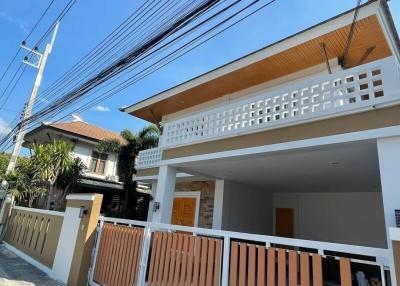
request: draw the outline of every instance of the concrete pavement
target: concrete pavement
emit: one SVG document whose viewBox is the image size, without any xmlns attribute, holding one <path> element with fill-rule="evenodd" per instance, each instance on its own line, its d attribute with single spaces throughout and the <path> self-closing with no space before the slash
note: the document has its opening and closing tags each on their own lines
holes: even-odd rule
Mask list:
<svg viewBox="0 0 400 286">
<path fill-rule="evenodd" d="M 65 284 L 57 282 L 50 278 L 44 273 L 17 256 L 12 252 L 7 249 L 3 244 L 0 244 L 0 286 L 61 286 Z"/>
</svg>

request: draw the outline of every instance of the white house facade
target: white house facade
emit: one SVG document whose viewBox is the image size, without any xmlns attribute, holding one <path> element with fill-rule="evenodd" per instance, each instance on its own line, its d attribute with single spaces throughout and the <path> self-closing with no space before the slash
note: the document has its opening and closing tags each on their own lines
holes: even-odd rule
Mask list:
<svg viewBox="0 0 400 286">
<path fill-rule="evenodd" d="M 124 197 L 123 190 L 123 184 L 119 181 L 117 164 L 118 154 L 112 152 L 102 153 L 97 150 L 97 145 L 101 140 L 110 139 L 115 139 L 124 142 L 124 139 L 118 134 L 102 128 L 86 123 L 79 117 L 74 114 L 72 122 L 48 123 L 44 123 L 39 127 L 29 132 L 25 137 L 24 145 L 28 147 L 33 143 L 48 143 L 57 140 L 63 140 L 71 144 L 72 148 L 71 155 L 75 158 L 79 158 L 85 166 L 84 175 L 80 182 L 80 192 L 87 193 L 100 193 L 104 195 L 103 206 L 102 211 L 118 207 Z"/>
<path fill-rule="evenodd" d="M 149 222 L 211 228 L 210 235 L 216 235 L 216 230 L 244 233 L 237 241 L 265 241 L 260 235 L 268 236 L 273 246 L 289 250 L 319 252 L 328 265 L 329 258 L 350 258 L 352 277 L 363 274 L 369 282 L 375 277 L 382 284 L 395 286 L 399 271 L 393 239 L 396 228 L 395 211 L 400 209 L 400 43 L 386 1 L 370 1 L 357 9 L 358 16 L 354 22 L 355 10 L 351 10 L 223 66 L 124 109 L 133 116 L 161 125 L 164 129 L 158 147 L 139 152 L 137 181 L 151 184 L 154 200 L 149 212 Z M 336 283 L 334 266 L 331 271 L 324 272 L 324 281 Z M 222 282 L 234 281 L 233 285 L 242 278 L 223 276 Z"/>
</svg>

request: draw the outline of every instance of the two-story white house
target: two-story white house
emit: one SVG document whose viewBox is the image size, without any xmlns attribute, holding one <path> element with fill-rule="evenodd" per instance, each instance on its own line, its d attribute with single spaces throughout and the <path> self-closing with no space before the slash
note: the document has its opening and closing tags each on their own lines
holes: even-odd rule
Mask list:
<svg viewBox="0 0 400 286">
<path fill-rule="evenodd" d="M 80 183 L 80 192 L 85 193 L 100 193 L 104 195 L 103 210 L 117 207 L 123 198 L 123 184 L 119 181 L 117 165 L 118 154 L 114 153 L 100 153 L 96 148 L 97 144 L 102 140 L 109 139 L 117 139 L 122 143 L 126 141 L 117 133 L 86 123 L 78 115 L 73 115 L 73 120 L 70 122 L 48 123 L 44 123 L 39 127 L 27 133 L 24 139 L 24 146 L 28 146 L 33 143 L 48 143 L 57 140 L 64 140 L 72 145 L 72 156 L 80 158 L 85 166 L 84 177 Z M 112 206 L 113 202 L 115 206 Z"/>
<path fill-rule="evenodd" d="M 395 267 L 400 278 L 400 262 L 394 262 L 390 229 L 395 226 L 395 210 L 400 208 L 400 42 L 386 1 L 369 1 L 362 6 L 339 15 L 163 92 L 123 109 L 131 115 L 164 126 L 158 148 L 143 151 L 139 154 L 137 181 L 151 183 L 155 207 L 149 212 L 149 221 L 241 232 L 243 239 L 258 241 L 257 237 L 247 233 L 271 236 L 270 240 L 289 249 L 316 251 L 324 258 L 351 257 L 351 274 L 361 270 L 369 280 L 373 275 L 381 283 L 395 285 Z M 238 271 L 230 269 L 231 286 L 236 284 L 239 275 L 247 275 L 246 249 L 243 247 L 244 260 L 236 261 L 242 252 L 231 257 L 231 267 L 242 265 Z M 324 280 L 338 281 L 334 271 L 324 271 Z M 346 272 L 347 263 L 340 263 L 340 269 Z"/>
</svg>

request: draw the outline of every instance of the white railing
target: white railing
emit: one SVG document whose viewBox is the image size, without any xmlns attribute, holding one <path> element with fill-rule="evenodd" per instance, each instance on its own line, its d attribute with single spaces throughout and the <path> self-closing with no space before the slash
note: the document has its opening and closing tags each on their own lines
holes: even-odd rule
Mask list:
<svg viewBox="0 0 400 286">
<path fill-rule="evenodd" d="M 286 84 L 279 87 L 263 91 L 253 94 L 248 97 L 231 102 L 225 102 L 222 106 L 194 114 L 190 116 L 171 121 L 164 122 L 164 132 L 160 146 L 165 148 L 216 139 L 306 122 L 313 120 L 317 120 L 333 116 L 337 116 L 361 111 L 376 105 L 400 100 L 400 90 L 398 84 L 400 80 L 399 70 L 392 56 L 384 59 L 327 75 L 319 76 L 293 84 Z"/>
<path fill-rule="evenodd" d="M 136 163 L 137 165 L 137 169 L 142 169 L 156 167 L 158 166 L 162 159 L 162 150 L 159 148 L 154 148 L 145 150 L 139 152 L 138 159 Z"/>
<path fill-rule="evenodd" d="M 309 251 L 313 250 L 324 257 L 328 257 L 336 259 L 340 259 L 340 257 L 336 257 L 334 253 L 340 253 L 341 257 L 349 257 L 352 262 L 369 265 L 374 265 L 380 267 L 382 281 L 382 285 L 386 285 L 384 270 L 390 270 L 390 263 L 392 255 L 390 250 L 386 249 L 353 245 L 316 241 L 287 238 L 272 236 L 226 231 L 165 224 L 114 218 L 100 217 L 99 224 L 98 233 L 92 259 L 92 266 L 90 274 L 90 278 L 91 285 L 99 285 L 93 281 L 94 270 L 96 266 L 95 264 L 101 238 L 101 234 L 104 223 L 120 224 L 132 227 L 140 227 L 144 228 L 143 246 L 140 259 L 140 267 L 137 285 L 145 285 L 152 233 L 156 231 L 179 232 L 191 233 L 195 236 L 205 236 L 223 239 L 222 276 L 220 285 L 228 285 L 229 272 L 230 250 L 231 241 L 236 240 L 263 243 L 267 247 L 274 245 L 279 245 L 279 247 L 298 248 L 305 248 Z M 356 255 L 371 257 L 373 260 L 365 260 L 357 258 L 351 258 Z"/>
</svg>

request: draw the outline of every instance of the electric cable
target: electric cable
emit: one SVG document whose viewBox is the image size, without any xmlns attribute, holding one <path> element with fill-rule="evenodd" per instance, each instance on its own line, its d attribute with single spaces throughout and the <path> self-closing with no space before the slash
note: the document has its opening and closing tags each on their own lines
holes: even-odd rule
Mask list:
<svg viewBox="0 0 400 286">
<path fill-rule="evenodd" d="M 51 0 L 51 1 L 39 18 L 34 25 L 25 38 L 22 43 L 26 42 L 28 39 L 32 34 L 42 20 L 49 10 L 50 8 L 53 4 L 55 0 Z M 5 70 L 0 78 L 0 82 L 2 81 L 8 71 L 9 70 L 16 59 L 21 49 L 21 47 L 19 47 L 16 52 L 15 54 L 7 66 Z"/>
<path fill-rule="evenodd" d="M 154 44 L 150 41 L 141 51 L 142 53 L 135 53 L 135 50 L 128 53 L 126 58 L 116 62 L 116 66 L 111 66 L 98 74 L 105 78 L 101 78 L 94 79 L 93 84 L 97 84 L 97 79 L 104 83 L 104 80 L 108 80 L 133 65 L 138 63 L 138 57 L 142 61 L 150 56 L 147 54 L 140 58 L 141 55 L 143 55 L 143 51 L 151 51 L 153 53 L 158 52 L 169 45 L 175 42 L 186 35 L 191 32 L 194 28 L 188 30 L 168 42 L 157 47 L 158 43 L 161 43 L 163 39 L 167 38 L 172 34 L 186 26 L 185 21 L 189 21 L 194 17 L 189 17 L 186 19 L 181 19 L 179 24 L 169 30 L 165 30 L 161 33 L 160 40 Z M 167 56 L 163 58 L 164 62 L 160 61 L 156 62 L 158 65 L 142 70 L 133 81 L 124 82 L 127 84 L 131 84 L 174 60 L 190 51 L 226 30 L 240 22 L 251 15 L 257 12 L 266 6 L 276 1 L 277 0 L 273 0 L 242 18 L 231 24 L 227 27 L 182 53 L 177 53 L 177 51 L 181 51 L 182 49 L 176 50 Z M 181 47 L 185 48 L 196 42 L 215 29 L 230 20 L 234 17 L 259 1 L 259 0 L 250 4 L 238 12 L 213 27 L 196 38 L 192 40 Z M 46 115 L 51 115 L 51 111 L 62 110 L 68 105 L 57 101 L 61 104 L 53 104 L 43 112 L 29 118 L 29 123 L 33 123 Z M 65 97 L 69 104 L 75 102 L 86 93 L 95 89 L 90 82 L 74 90 L 78 93 L 71 94 L 74 96 L 70 99 Z M 106 92 L 105 95 L 110 96 L 121 91 L 121 87 L 125 88 L 130 85 L 122 85 L 117 85 L 120 89 L 113 89 Z M 95 98 L 96 101 L 105 99 L 104 93 L 102 97 Z M 87 105 L 80 107 L 80 109 L 84 108 L 87 109 L 91 107 Z M 0 146 L 3 146 L 5 141 L 1 139 Z M 201 21 L 202 25 L 208 21 Z M 129 60 L 126 62 L 122 61 L 124 60 Z"/>
</svg>

